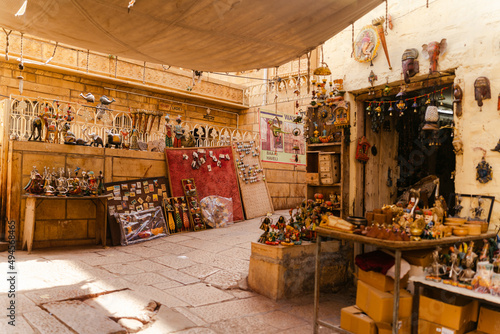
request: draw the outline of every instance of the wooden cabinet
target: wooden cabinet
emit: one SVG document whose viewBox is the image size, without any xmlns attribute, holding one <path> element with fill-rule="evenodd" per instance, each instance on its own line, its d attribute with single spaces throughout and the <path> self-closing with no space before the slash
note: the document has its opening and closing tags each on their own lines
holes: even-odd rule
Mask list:
<svg viewBox="0 0 500 334">
<path fill-rule="evenodd" d="M 331 201 L 334 205 L 335 209 L 334 213 L 342 217 L 348 216 L 348 195 L 349 183 L 348 176 L 349 170 L 348 147 L 345 143 L 350 131 L 343 129 L 338 129 L 324 122 L 322 127 L 320 122 L 314 120 L 309 123 L 307 147 L 306 155 L 307 155 L 306 177 L 307 189 L 307 199 L 313 199 L 316 193 L 322 193 L 325 201 Z M 335 138 L 335 142 L 317 143 L 311 143 L 310 138 L 314 137 L 314 130 L 325 133 Z M 309 119 L 313 119 L 313 115 L 318 114 L 311 107 L 308 113 Z M 310 126 L 315 123 L 320 125 Z"/>
</svg>

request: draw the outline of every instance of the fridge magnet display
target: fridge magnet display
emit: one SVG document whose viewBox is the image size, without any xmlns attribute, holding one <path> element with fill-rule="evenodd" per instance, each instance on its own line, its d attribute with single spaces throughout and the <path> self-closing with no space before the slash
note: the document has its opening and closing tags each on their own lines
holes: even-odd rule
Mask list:
<svg viewBox="0 0 500 334">
<path fill-rule="evenodd" d="M 161 207 L 156 207 L 140 212 L 128 213 L 115 213 L 115 219 L 119 222 L 121 234 L 121 245 L 125 246 L 127 245 L 162 237 L 167 236 L 168 232 Z"/>
</svg>

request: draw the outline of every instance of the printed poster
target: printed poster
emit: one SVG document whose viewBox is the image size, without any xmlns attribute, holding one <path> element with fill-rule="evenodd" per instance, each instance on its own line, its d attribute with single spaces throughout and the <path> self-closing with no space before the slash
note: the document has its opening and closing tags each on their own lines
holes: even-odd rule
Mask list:
<svg viewBox="0 0 500 334">
<path fill-rule="evenodd" d="M 297 124 L 293 122 L 296 116 L 289 114 L 276 113 L 271 111 L 266 111 L 261 109 L 259 112 L 259 120 L 261 143 L 261 161 L 270 162 L 295 164 L 302 165 L 306 165 L 306 151 L 303 124 L 301 123 Z M 292 132 L 299 133 L 296 137 Z M 298 151 L 294 150 L 294 147 L 298 147 Z M 298 161 L 295 160 L 297 155 Z"/>
</svg>

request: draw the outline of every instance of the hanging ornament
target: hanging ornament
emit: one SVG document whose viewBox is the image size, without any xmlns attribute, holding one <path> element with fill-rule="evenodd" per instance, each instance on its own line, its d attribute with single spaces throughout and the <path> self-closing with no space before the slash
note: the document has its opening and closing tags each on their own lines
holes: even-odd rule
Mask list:
<svg viewBox="0 0 500 334">
<path fill-rule="evenodd" d="M 427 100 L 425 102 L 426 105 L 430 105 L 431 103 L 430 94 L 425 95 L 427 96 Z"/>
<path fill-rule="evenodd" d="M 335 120 L 333 125 L 337 128 L 344 128 L 349 127 L 350 123 L 349 112 L 350 114 L 349 105 L 350 107 L 349 102 L 341 101 L 333 111 L 334 118 Z"/>
<path fill-rule="evenodd" d="M 478 77 L 475 81 L 474 83 L 475 99 L 477 102 L 479 107 L 482 112 L 483 100 L 491 98 L 491 94 L 490 85 L 489 79 L 485 77 Z"/>
<path fill-rule="evenodd" d="M 453 86 L 454 92 L 453 91 L 454 97 L 453 103 L 455 115 L 458 117 L 462 117 L 462 105 L 461 100 L 462 102 L 463 93 L 460 86 L 459 85 L 455 83 Z M 499 96 L 499 111 L 500 109 L 500 94 Z"/>
<path fill-rule="evenodd" d="M 372 106 L 371 108 L 371 103 L 369 103 L 366 109 L 366 110 L 369 116 L 371 114 Z"/>
<path fill-rule="evenodd" d="M 376 108 L 375 107 L 375 111 L 376 111 L 378 115 L 380 115 L 382 108 L 381 110 L 380 102 Z"/>
<path fill-rule="evenodd" d="M 486 162 L 485 157 L 483 156 L 481 161 L 476 167 L 476 180 L 480 182 L 481 183 L 486 183 L 492 180 L 492 167 L 488 164 L 490 163 Z"/>
<path fill-rule="evenodd" d="M 393 114 L 394 109 L 392 103 L 393 102 L 389 102 L 389 106 L 388 110 L 389 112 L 389 116 L 392 116 Z"/>
<path fill-rule="evenodd" d="M 368 153 L 371 146 L 364 135 L 358 139 L 358 141 L 355 158 L 362 163 L 366 163 L 369 159 Z"/>
<path fill-rule="evenodd" d="M 380 39 L 376 27 L 372 25 L 368 25 L 363 28 L 360 32 L 356 38 L 354 45 L 354 58 L 359 62 L 369 62 L 372 66 L 372 60 L 377 56 L 377 52 L 380 45 Z"/>
<path fill-rule="evenodd" d="M 389 69 L 392 70 L 392 67 L 390 62 L 389 55 L 385 38 L 385 36 L 383 24 L 386 20 L 382 17 L 379 18 L 374 20 L 372 20 L 372 24 L 376 27 L 379 38 L 384 50 L 385 55 L 389 66 Z"/>
<path fill-rule="evenodd" d="M 415 98 L 414 99 L 414 103 L 412 104 L 412 108 L 414 108 L 414 113 L 417 113 L 418 109 L 417 111 L 418 105 L 416 101 L 418 100 Z"/>
</svg>

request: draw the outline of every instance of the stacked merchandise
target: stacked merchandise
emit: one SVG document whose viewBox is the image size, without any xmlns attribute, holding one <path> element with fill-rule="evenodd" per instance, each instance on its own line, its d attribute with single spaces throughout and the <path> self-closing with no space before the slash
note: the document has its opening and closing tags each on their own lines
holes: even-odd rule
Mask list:
<svg viewBox="0 0 500 334">
<path fill-rule="evenodd" d="M 357 290 L 356 305 L 347 307 L 341 310 L 341 328 L 356 334 L 392 334 L 393 307 L 394 299 L 394 279 L 385 274 L 394 271 L 394 257 L 380 251 L 376 251 L 356 256 L 356 263 L 359 268 Z M 411 332 L 412 295 L 402 288 L 406 287 L 408 280 L 408 275 L 405 275 L 400 282 L 400 286 L 399 317 L 399 329 L 398 333 L 406 334 Z M 401 270 L 404 272 L 405 265 Z"/>
</svg>

